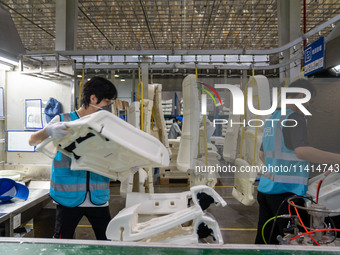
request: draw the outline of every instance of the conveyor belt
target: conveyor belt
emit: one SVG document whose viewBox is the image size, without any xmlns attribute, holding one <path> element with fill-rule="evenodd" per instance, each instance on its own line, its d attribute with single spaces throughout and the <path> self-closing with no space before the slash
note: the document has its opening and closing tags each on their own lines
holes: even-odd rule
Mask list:
<svg viewBox="0 0 340 255">
<path fill-rule="evenodd" d="M 233 245 L 211 246 L 204 245 L 188 246 L 179 246 L 173 245 L 166 247 L 151 243 L 147 244 L 135 243 L 114 243 L 109 241 L 69 240 L 45 239 L 32 239 L 26 238 L 22 239 L 14 238 L 0 238 L 0 254 L 23 255 L 41 254 L 46 255 L 62 254 L 69 255 L 74 254 L 78 255 L 89 254 L 112 254 L 129 255 L 133 254 L 148 255 L 179 255 L 201 255 L 218 254 L 247 255 L 257 254 L 278 255 L 288 255 L 292 254 L 297 255 L 320 255 L 339 254 L 339 247 L 332 247 L 292 246 L 276 246 L 254 245 Z"/>
</svg>

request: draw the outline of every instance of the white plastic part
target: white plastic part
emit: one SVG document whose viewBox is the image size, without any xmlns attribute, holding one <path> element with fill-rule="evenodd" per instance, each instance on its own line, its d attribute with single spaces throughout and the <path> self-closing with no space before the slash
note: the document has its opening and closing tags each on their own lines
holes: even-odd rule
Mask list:
<svg viewBox="0 0 340 255">
<path fill-rule="evenodd" d="M 193 169 L 189 171 L 190 175 L 190 187 L 193 187 L 199 185 L 205 185 L 209 187 L 214 188 L 217 183 L 217 179 L 219 175 L 217 171 L 212 171 L 208 168 L 214 166 L 219 165 L 219 161 L 210 159 L 208 159 L 208 163 L 206 166 L 205 158 L 198 158 L 196 161 L 196 165 L 195 170 Z"/>
<path fill-rule="evenodd" d="M 144 193 L 137 193 L 135 192 L 127 194 L 126 203 L 126 208 L 139 204 L 138 213 L 141 214 L 168 214 L 173 213 L 180 210 L 186 209 L 188 206 L 188 200 L 191 196 L 191 191 L 176 193 L 160 193 L 154 194 Z"/>
<path fill-rule="evenodd" d="M 220 244 L 224 244 L 222 234 L 221 232 L 218 224 L 214 218 L 210 217 L 210 214 L 206 213 L 204 215 L 196 219 L 194 225 L 194 234 L 196 235 L 198 227 L 201 223 L 204 223 L 206 226 L 212 230 L 213 230 L 214 237 L 216 240 L 216 242 L 214 243 Z"/>
<path fill-rule="evenodd" d="M 200 224 L 204 224 L 213 231 L 213 235 L 216 240 L 213 244 L 224 244 L 221 232 L 218 225 L 216 221 L 207 214 L 202 215 L 193 220 L 192 226 L 182 227 L 184 226 L 178 226 L 170 229 L 161 233 L 145 239 L 141 240 L 141 242 L 154 242 L 171 243 L 184 245 L 189 244 L 198 244 L 199 237 L 197 233 L 199 228 Z"/>
<path fill-rule="evenodd" d="M 327 209 L 340 211 L 340 206 L 339 202 L 340 198 L 340 174 L 337 172 L 331 172 L 323 181 L 319 192 L 319 196 L 318 203 L 324 205 Z M 323 174 L 320 174 L 310 179 L 307 192 L 307 195 L 311 195 L 314 199 L 314 201 L 316 197 L 317 187 L 320 179 L 323 178 Z M 340 215 L 340 213 L 331 213 L 330 216 L 335 216 Z"/>
<path fill-rule="evenodd" d="M 183 81 L 182 85 L 183 93 L 183 109 L 184 107 L 183 117 L 182 132 L 177 160 L 177 168 L 181 171 L 185 172 L 189 169 L 194 169 L 195 165 L 195 158 L 197 158 L 199 133 L 200 113 L 197 84 L 196 77 L 195 75 L 188 75 Z"/>
<path fill-rule="evenodd" d="M 21 181 L 26 174 L 25 173 L 13 170 L 0 170 L 0 178 L 9 178 L 15 181 Z"/>
<path fill-rule="evenodd" d="M 240 123 L 241 118 L 240 115 L 233 115 L 232 113 L 233 99 L 231 92 L 230 95 L 230 106 L 231 112 L 230 112 L 226 131 L 225 136 L 223 151 L 223 157 L 225 161 L 233 163 L 238 156 L 239 148 L 239 137 L 240 125 L 232 125 L 232 123 Z M 239 88 L 241 86 L 239 85 L 234 85 Z"/>
<path fill-rule="evenodd" d="M 42 153 L 49 157 L 49 158 L 54 159 L 58 151 L 56 146 L 54 145 L 53 140 L 52 138 L 48 138 L 46 139 L 36 147 L 37 150 Z"/>
<path fill-rule="evenodd" d="M 154 193 L 153 177 L 154 173 L 154 168 L 148 167 L 149 168 L 145 168 L 146 177 L 144 185 L 145 189 L 145 192 L 150 193 Z"/>
<path fill-rule="evenodd" d="M 216 145 L 224 145 L 224 143 L 225 139 L 223 137 L 217 136 L 212 136 L 210 139 L 210 141 Z"/>
<path fill-rule="evenodd" d="M 194 204 L 199 204 L 199 202 L 197 198 L 197 194 L 200 193 L 205 193 L 209 195 L 214 198 L 215 204 L 217 206 L 221 205 L 223 207 L 227 205 L 227 204 L 221 196 L 213 189 L 207 186 L 203 185 L 198 185 L 190 188 L 190 192 L 192 193 L 192 197 Z"/>
<path fill-rule="evenodd" d="M 155 88 L 157 84 L 148 84 L 148 99 L 153 101 L 154 100 L 155 92 Z"/>
<path fill-rule="evenodd" d="M 140 102 L 136 101 L 131 103 L 128 109 L 128 122 L 135 127 L 139 129 L 140 125 Z"/>
<path fill-rule="evenodd" d="M 131 168 L 129 177 L 122 181 L 120 187 L 120 194 L 122 197 L 126 197 L 126 194 L 132 192 L 133 190 L 133 186 L 134 176 L 138 171 L 139 180 L 138 191 L 142 193 L 145 193 L 145 182 L 148 176 L 147 177 L 147 173 L 144 169 L 136 167 L 132 167 L 134 168 Z"/>
<path fill-rule="evenodd" d="M 208 143 L 210 140 L 210 139 L 215 131 L 216 127 L 214 127 L 212 122 L 207 118 L 206 119 L 206 138 Z M 201 126 L 199 130 L 200 135 L 200 137 L 202 133 L 204 138 L 204 123 L 202 118 L 202 121 Z"/>
<path fill-rule="evenodd" d="M 143 131 L 149 134 L 151 133 L 151 118 L 152 114 L 153 102 L 152 100 L 144 99 L 143 102 L 144 107 L 143 110 Z"/>
<path fill-rule="evenodd" d="M 138 211 L 140 204 L 138 204 L 131 207 L 121 210 L 108 225 L 106 231 L 106 235 L 109 240 L 116 241 L 138 241 L 146 238 L 155 235 L 189 221 L 203 214 L 199 206 L 195 206 L 184 209 L 171 214 L 155 218 L 145 222 L 138 223 Z"/>
<path fill-rule="evenodd" d="M 255 201 L 255 199 L 253 195 L 254 193 L 254 182 L 256 178 L 257 174 L 258 173 L 252 172 L 241 172 L 240 169 L 242 167 L 250 167 L 250 164 L 246 161 L 239 158 L 235 160 L 235 164 L 237 168 L 237 171 L 234 176 L 234 186 L 232 192 L 232 196 L 244 205 L 249 206 L 253 205 Z"/>
<path fill-rule="evenodd" d="M 257 76 L 250 77 L 250 79 L 248 83 L 248 89 L 252 87 L 253 93 L 253 105 L 255 109 L 262 110 L 266 110 L 270 109 L 271 105 L 271 97 L 269 81 L 268 80 L 265 76 L 261 75 L 255 75 Z M 250 119 L 256 119 L 254 118 L 265 119 L 269 117 L 270 116 L 262 115 L 254 115 L 254 114 L 250 112 L 248 107 L 246 107 L 247 112 L 246 117 L 247 115 L 247 121 Z"/>
<path fill-rule="evenodd" d="M 115 179 L 127 178 L 130 168 L 137 166 L 140 167 L 164 167 L 169 165 L 169 155 L 168 151 L 161 142 L 152 136 L 136 128 L 114 115 L 106 111 L 99 111 L 75 121 L 67 122 L 66 125 L 71 129 L 69 134 L 60 139 L 53 139 L 54 146 L 63 153 L 72 159 L 71 170 L 87 170 Z M 45 145 L 40 145 L 36 148 L 46 154 Z M 75 148 L 71 151 L 70 149 L 64 150 L 73 146 Z M 89 134 L 94 135 L 84 139 Z M 75 155 L 80 156 L 77 160 Z"/>
<path fill-rule="evenodd" d="M 255 151 L 254 152 L 255 134 L 255 128 L 249 128 L 245 129 L 244 136 L 243 155 L 243 159 L 247 161 L 250 165 L 253 165 L 253 160 L 255 166 L 259 166 L 264 163 L 260 160 L 259 155 L 260 148 L 262 143 L 262 140 L 263 132 L 260 131 L 262 130 L 258 130 L 257 135 L 256 143 L 255 147 Z"/>
<path fill-rule="evenodd" d="M 190 192 L 184 192 L 178 195 L 174 194 L 128 194 L 127 205 L 132 205 L 120 211 L 110 222 L 106 230 L 106 235 L 108 239 L 115 241 L 151 241 L 157 239 L 157 241 L 187 243 L 198 243 L 197 228 L 201 223 L 205 223 L 210 228 L 214 230 L 214 236 L 219 243 L 223 243 L 223 239 L 216 221 L 207 215 L 205 215 L 200 206 L 197 197 L 198 193 L 204 193 L 210 196 L 214 199 L 216 205 L 226 206 L 226 202 L 211 188 L 204 186 L 191 187 Z M 154 218 L 144 222 L 138 222 L 140 214 L 163 214 L 168 212 L 172 213 Z M 192 231 L 186 231 L 177 228 L 183 224 L 188 222 L 194 220 Z M 188 197 L 192 196 L 193 206 L 188 207 Z M 176 228 L 179 231 L 170 233 L 169 230 Z M 174 202 L 177 208 L 171 207 L 171 202 Z M 155 203 L 159 203 L 157 208 L 155 208 Z"/>
<path fill-rule="evenodd" d="M 162 106 L 162 85 L 160 84 L 152 84 L 152 85 L 154 89 L 154 101 L 153 108 L 154 120 L 157 128 L 158 138 L 169 151 L 170 155 L 171 153 L 169 147 L 168 136 L 166 130 L 166 128 Z"/>
<path fill-rule="evenodd" d="M 240 127 L 240 135 L 238 141 L 238 150 L 240 150 L 240 158 L 235 159 L 235 164 L 238 170 L 234 176 L 234 187 L 232 193 L 233 197 L 245 205 L 252 205 L 255 201 L 253 194 L 254 194 L 254 182 L 258 174 L 254 169 L 250 170 L 249 166 L 257 166 L 260 170 L 261 161 L 259 158 L 259 152 L 262 141 L 263 126 L 253 120 L 252 125 L 255 126 L 262 126 L 257 128 L 248 125 L 246 128 Z M 248 88 L 252 88 L 253 92 L 253 98 L 252 103 L 254 107 L 259 110 L 268 110 L 271 106 L 270 88 L 268 80 L 264 75 L 258 75 L 257 76 L 251 77 L 247 85 Z M 246 101 L 247 106 L 246 109 L 246 117 L 245 121 L 247 125 L 250 119 L 260 119 L 264 120 L 270 116 L 256 116 L 248 110 L 248 101 Z M 241 167 L 250 171 L 239 171 Z M 241 140 L 243 134 L 243 141 Z"/>
</svg>

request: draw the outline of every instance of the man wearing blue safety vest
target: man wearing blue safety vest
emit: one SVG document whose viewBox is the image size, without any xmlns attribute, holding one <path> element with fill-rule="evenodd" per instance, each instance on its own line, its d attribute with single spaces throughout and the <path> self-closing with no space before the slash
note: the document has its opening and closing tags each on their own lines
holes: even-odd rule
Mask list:
<svg viewBox="0 0 340 255">
<path fill-rule="evenodd" d="M 54 238 L 72 239 L 76 228 L 82 217 L 86 216 L 90 222 L 98 240 L 106 240 L 105 230 L 111 218 L 110 215 L 108 203 L 110 196 L 110 179 L 92 172 L 83 170 L 75 171 L 70 171 L 71 159 L 59 151 L 53 161 L 52 165 L 50 195 L 57 204 L 55 231 Z M 77 111 L 58 115 L 52 119 L 50 123 L 43 129 L 35 133 L 30 137 L 29 144 L 33 146 L 37 145 L 48 137 L 57 138 L 61 138 L 69 132 L 64 122 L 73 121 L 100 110 L 106 110 L 111 111 L 112 100 L 116 99 L 117 95 L 117 91 L 114 85 L 106 79 L 99 77 L 94 77 L 84 85 L 82 93 L 81 106 Z"/>
<path fill-rule="evenodd" d="M 261 178 L 257 189 L 258 191 L 257 199 L 259 204 L 259 217 L 257 233 L 255 244 L 264 244 L 262 233 L 263 225 L 272 217 L 288 213 L 288 204 L 286 199 L 294 195 L 303 196 L 306 194 L 309 176 L 310 162 L 319 163 L 336 164 L 340 163 L 340 154 L 332 153 L 320 150 L 313 147 L 309 146 L 307 138 L 307 129 L 305 117 L 297 106 L 293 104 L 288 104 L 286 116 L 281 114 L 281 109 L 277 109 L 270 118 L 277 121 L 267 121 L 264 127 L 264 131 L 261 149 L 259 155 L 267 170 Z M 271 226 L 268 224 L 264 230 L 264 236 L 267 242 L 273 244 L 278 244 L 276 237 L 279 235 L 283 236 L 283 229 L 287 226 L 288 220 L 277 220 L 274 230 L 271 236 Z M 311 83 L 304 79 L 299 79 L 291 84 L 289 87 L 303 88 L 309 90 L 313 97 L 315 94 L 315 90 Z M 306 96 L 302 93 L 287 93 L 287 98 L 295 99 L 300 99 Z M 295 204 L 304 205 L 304 199 L 295 199 Z M 286 125 L 282 127 L 281 122 L 286 120 Z M 303 105 L 307 107 L 308 103 Z"/>
</svg>

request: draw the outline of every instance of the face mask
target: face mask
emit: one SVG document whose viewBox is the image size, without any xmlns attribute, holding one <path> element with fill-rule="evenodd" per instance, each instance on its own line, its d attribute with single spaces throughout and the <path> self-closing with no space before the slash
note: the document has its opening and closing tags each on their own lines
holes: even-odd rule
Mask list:
<svg viewBox="0 0 340 255">
<path fill-rule="evenodd" d="M 104 110 L 105 110 L 112 113 L 112 104 L 107 105 L 102 107 L 100 107 L 90 104 L 92 106 L 98 109 L 97 111 Z"/>
</svg>

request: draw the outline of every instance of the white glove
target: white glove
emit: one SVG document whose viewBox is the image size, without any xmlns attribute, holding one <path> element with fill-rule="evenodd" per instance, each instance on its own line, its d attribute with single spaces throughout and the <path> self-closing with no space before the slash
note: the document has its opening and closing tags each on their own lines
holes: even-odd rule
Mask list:
<svg viewBox="0 0 340 255">
<path fill-rule="evenodd" d="M 56 122 L 58 123 L 49 124 L 51 125 L 46 126 L 45 130 L 47 135 L 57 139 L 64 137 L 65 135 L 69 133 L 69 131 L 65 123 L 61 122 Z"/>
</svg>

